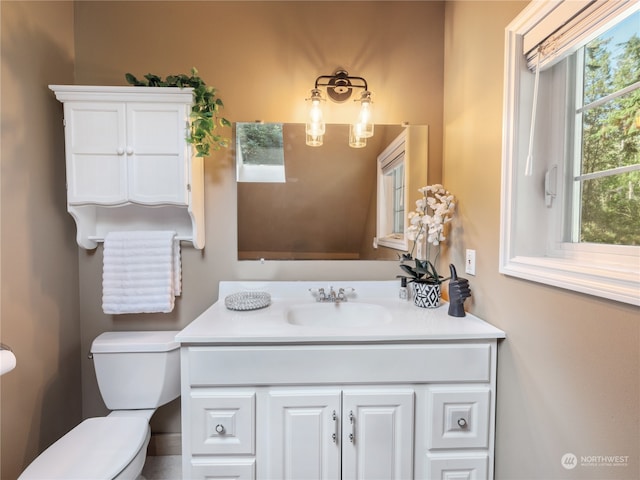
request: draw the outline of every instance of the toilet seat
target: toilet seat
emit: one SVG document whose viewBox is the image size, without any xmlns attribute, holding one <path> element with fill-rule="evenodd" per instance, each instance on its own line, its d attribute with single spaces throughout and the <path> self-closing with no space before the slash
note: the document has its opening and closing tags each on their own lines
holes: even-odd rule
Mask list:
<svg viewBox="0 0 640 480">
<path fill-rule="evenodd" d="M 101 479 L 112 480 L 122 473 L 138 454 L 141 449 L 146 449 L 150 436 L 149 424 L 144 418 L 124 416 L 108 416 L 87 419 L 73 429 L 53 444 L 35 459 L 20 476 L 18 480 L 96 480 Z"/>
</svg>

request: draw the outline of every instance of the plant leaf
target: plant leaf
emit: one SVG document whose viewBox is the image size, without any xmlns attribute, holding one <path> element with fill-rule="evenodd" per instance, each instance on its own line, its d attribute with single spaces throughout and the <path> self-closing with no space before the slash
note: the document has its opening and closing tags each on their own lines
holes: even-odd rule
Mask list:
<svg viewBox="0 0 640 480">
<path fill-rule="evenodd" d="M 410 266 L 401 264 L 400 267 L 400 268 L 413 277 L 416 278 L 418 277 L 417 272 L 412 268 Z"/>
</svg>

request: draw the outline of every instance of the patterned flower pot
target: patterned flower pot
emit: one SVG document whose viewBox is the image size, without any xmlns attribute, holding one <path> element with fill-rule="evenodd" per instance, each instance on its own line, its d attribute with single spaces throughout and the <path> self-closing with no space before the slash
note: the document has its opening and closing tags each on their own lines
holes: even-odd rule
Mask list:
<svg viewBox="0 0 640 480">
<path fill-rule="evenodd" d="M 425 308 L 437 308 L 440 304 L 441 291 L 440 284 L 429 283 L 413 282 L 413 297 L 415 305 Z"/>
</svg>

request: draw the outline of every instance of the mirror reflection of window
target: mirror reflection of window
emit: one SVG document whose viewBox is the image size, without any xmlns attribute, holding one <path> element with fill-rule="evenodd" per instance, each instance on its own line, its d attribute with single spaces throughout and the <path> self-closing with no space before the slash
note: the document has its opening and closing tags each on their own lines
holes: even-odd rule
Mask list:
<svg viewBox="0 0 640 480">
<path fill-rule="evenodd" d="M 404 161 L 404 151 L 399 159 L 400 163 L 383 172 L 384 179 L 383 186 L 385 193 L 385 198 L 389 199 L 386 212 L 388 217 L 386 223 L 391 227 L 391 231 L 387 234 L 391 238 L 401 239 L 404 232 Z"/>
<path fill-rule="evenodd" d="M 394 194 L 393 211 L 394 223 L 393 234 L 404 234 L 405 228 L 404 220 L 405 216 L 404 199 L 404 192 L 405 188 L 404 177 L 404 162 L 394 170 Z"/>
<path fill-rule="evenodd" d="M 406 148 L 406 131 L 400 134 L 378 157 L 379 166 L 378 171 L 377 243 L 382 246 L 399 250 L 407 250 L 407 241 L 405 237 L 405 216 L 406 190 L 405 166 Z"/>
<path fill-rule="evenodd" d="M 282 123 L 271 123 L 267 124 L 257 123 L 236 123 L 236 160 L 237 182 L 285 183 L 285 168 L 283 144 L 283 128 Z"/>
</svg>

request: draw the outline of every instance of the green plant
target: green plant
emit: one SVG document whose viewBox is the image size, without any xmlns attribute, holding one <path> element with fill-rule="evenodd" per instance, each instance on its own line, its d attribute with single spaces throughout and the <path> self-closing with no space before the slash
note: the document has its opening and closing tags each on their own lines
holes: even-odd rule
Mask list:
<svg viewBox="0 0 640 480">
<path fill-rule="evenodd" d="M 400 268 L 410 276 L 400 275 L 399 277 L 409 278 L 409 282 L 417 282 L 439 284 L 446 279 L 439 275 L 433 263 L 428 260 L 413 259 L 410 253 L 401 255 Z M 416 262 L 413 265 L 412 262 Z"/>
<path fill-rule="evenodd" d="M 190 76 L 184 74 L 167 76 L 164 80 L 157 75 L 149 73 L 144 76 L 144 80 L 140 80 L 130 73 L 125 74 L 126 81 L 130 84 L 136 86 L 193 88 L 193 101 L 191 113 L 190 131 L 187 141 L 195 147 L 197 157 L 205 157 L 210 155 L 212 150 L 229 147 L 229 139 L 214 132 L 217 127 L 230 127 L 232 123 L 218 114 L 224 106 L 222 100 L 216 96 L 216 89 L 207 85 L 198 75 L 197 69 L 193 67 Z"/>
</svg>

